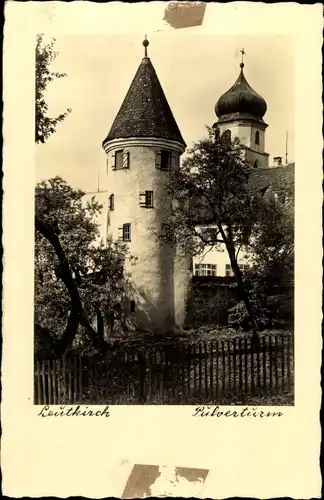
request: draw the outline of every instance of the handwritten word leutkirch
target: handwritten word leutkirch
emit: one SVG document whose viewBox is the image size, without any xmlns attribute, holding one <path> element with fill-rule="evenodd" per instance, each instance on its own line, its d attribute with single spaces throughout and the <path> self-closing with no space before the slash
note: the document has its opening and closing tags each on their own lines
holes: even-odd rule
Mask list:
<svg viewBox="0 0 324 500">
<path fill-rule="evenodd" d="M 197 416 L 206 417 L 252 417 L 256 418 L 271 417 L 279 417 L 283 416 L 283 413 L 279 411 L 262 411 L 255 407 L 250 408 L 246 407 L 241 410 L 230 410 L 222 409 L 218 406 L 213 407 L 211 406 L 200 406 L 196 407 L 192 416 L 199 417 Z"/>
<path fill-rule="evenodd" d="M 59 409 L 52 410 L 49 405 L 45 405 L 38 414 L 37 416 L 48 417 L 73 417 L 84 416 L 89 417 L 93 416 L 100 417 L 110 417 L 109 405 L 102 409 L 95 409 L 87 410 L 88 406 L 79 406 L 74 407 L 72 406 L 68 407 L 64 406 L 60 406 Z"/>
</svg>

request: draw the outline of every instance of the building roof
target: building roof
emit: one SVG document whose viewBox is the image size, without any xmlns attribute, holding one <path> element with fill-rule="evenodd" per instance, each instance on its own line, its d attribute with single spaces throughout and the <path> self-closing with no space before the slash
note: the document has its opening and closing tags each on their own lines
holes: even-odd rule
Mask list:
<svg viewBox="0 0 324 500">
<path fill-rule="evenodd" d="M 251 166 L 247 188 L 251 195 L 258 194 L 262 195 L 271 192 L 279 195 L 284 194 L 287 199 L 293 200 L 294 196 L 294 174 L 295 164 L 291 163 L 285 166 L 275 167 L 253 168 Z M 194 213 L 195 211 L 194 220 L 195 224 L 210 224 L 214 223 L 214 216 L 211 212 L 210 206 L 207 202 L 205 197 L 196 200 L 196 204 L 191 203 L 190 206 Z"/>
<path fill-rule="evenodd" d="M 294 190 L 294 185 L 295 163 L 291 163 L 285 166 L 257 168 L 251 170 L 251 174 L 249 179 L 249 183 L 253 190 L 261 190 L 269 187 L 272 191 L 279 193 L 284 191 L 293 196 Z"/>
<path fill-rule="evenodd" d="M 119 138 L 129 138 L 144 137 L 168 139 L 179 142 L 184 146 L 186 146 L 158 78 L 152 63 L 148 57 L 144 57 L 141 62 L 131 84 L 119 111 L 103 144 L 111 140 Z M 144 45 L 146 51 L 147 45 Z"/>
<path fill-rule="evenodd" d="M 239 77 L 231 88 L 221 96 L 215 106 L 215 112 L 220 122 L 229 121 L 235 119 L 250 119 L 263 122 L 263 117 L 267 110 L 267 105 L 265 100 L 250 86 L 245 77 L 243 70 L 244 64 L 241 63 Z"/>
</svg>

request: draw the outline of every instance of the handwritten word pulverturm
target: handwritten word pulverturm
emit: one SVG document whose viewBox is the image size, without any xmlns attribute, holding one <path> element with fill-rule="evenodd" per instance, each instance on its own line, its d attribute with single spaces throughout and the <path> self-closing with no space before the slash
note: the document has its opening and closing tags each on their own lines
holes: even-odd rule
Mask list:
<svg viewBox="0 0 324 500">
<path fill-rule="evenodd" d="M 98 417 L 110 417 L 109 405 L 103 409 L 99 409 L 95 410 L 95 409 L 88 410 L 88 406 L 79 406 L 79 405 L 75 407 L 71 406 L 61 406 L 57 409 L 51 409 L 50 405 L 45 405 L 38 414 L 38 416 L 47 417 L 77 417 L 81 416 L 85 417 L 89 417 L 93 416 Z"/>
<path fill-rule="evenodd" d="M 256 418 L 273 417 L 279 417 L 283 416 L 283 413 L 279 411 L 264 411 L 260 410 L 256 407 L 251 408 L 247 407 L 241 410 L 232 410 L 221 408 L 218 406 L 213 407 L 211 406 L 199 406 L 195 408 L 192 416 L 199 417 L 199 416 L 204 417 L 252 417 Z"/>
</svg>

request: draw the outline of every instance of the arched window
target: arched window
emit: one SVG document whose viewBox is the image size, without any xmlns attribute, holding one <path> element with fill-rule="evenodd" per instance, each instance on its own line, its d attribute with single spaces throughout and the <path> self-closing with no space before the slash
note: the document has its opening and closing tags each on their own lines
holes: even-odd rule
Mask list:
<svg viewBox="0 0 324 500">
<path fill-rule="evenodd" d="M 228 128 L 223 134 L 223 137 L 226 141 L 231 142 L 231 132 Z"/>
<path fill-rule="evenodd" d="M 260 144 L 260 135 L 259 131 L 256 131 L 255 134 L 255 144 L 258 145 Z"/>
<path fill-rule="evenodd" d="M 255 167 L 253 168 L 257 168 L 258 166 L 258 162 L 257 158 L 254 162 L 253 166 Z"/>
</svg>

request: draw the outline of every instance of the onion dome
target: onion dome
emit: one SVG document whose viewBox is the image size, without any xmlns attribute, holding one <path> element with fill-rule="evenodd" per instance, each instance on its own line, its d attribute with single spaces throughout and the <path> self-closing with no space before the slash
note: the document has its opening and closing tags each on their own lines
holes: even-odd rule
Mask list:
<svg viewBox="0 0 324 500">
<path fill-rule="evenodd" d="M 147 54 L 148 41 L 145 36 L 143 43 L 144 49 L 144 57 L 140 64 L 118 113 L 105 140 L 103 141 L 103 145 L 111 140 L 121 138 L 128 138 L 147 137 L 167 139 L 179 142 L 185 147 L 186 146 L 167 100 L 152 63 Z"/>
<path fill-rule="evenodd" d="M 246 79 L 243 72 L 244 64 L 242 61 L 240 65 L 241 70 L 238 78 L 232 87 L 220 97 L 215 107 L 215 112 L 220 122 L 224 122 L 236 119 L 252 119 L 263 123 L 263 117 L 267 110 L 267 105 L 265 100 L 256 92 L 251 88 Z"/>
</svg>

